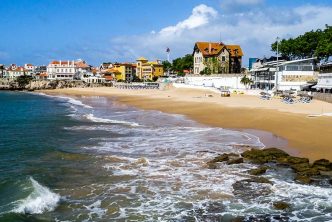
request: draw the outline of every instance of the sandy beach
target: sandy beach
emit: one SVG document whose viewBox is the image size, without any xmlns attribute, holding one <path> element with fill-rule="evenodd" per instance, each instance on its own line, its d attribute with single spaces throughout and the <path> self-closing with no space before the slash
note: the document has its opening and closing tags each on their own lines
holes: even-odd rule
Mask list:
<svg viewBox="0 0 332 222">
<path fill-rule="evenodd" d="M 114 97 L 120 102 L 140 108 L 144 109 L 159 110 L 164 112 L 182 114 L 201 123 L 213 126 L 247 131 L 262 137 L 276 137 L 275 141 L 281 141 L 277 146 L 286 150 L 292 154 L 303 157 L 307 157 L 311 160 L 323 158 L 332 160 L 331 143 L 332 145 L 332 116 L 328 116 L 332 111 L 332 104 L 316 100 L 313 101 L 309 104 L 298 103 L 290 105 L 283 103 L 278 99 L 273 99 L 269 101 L 261 100 L 258 96 L 240 95 L 233 95 L 229 98 L 220 96 L 219 94 L 204 90 L 190 89 L 174 88 L 166 90 L 131 90 L 101 87 L 99 88 L 74 88 L 60 89 L 42 92 L 49 94 L 74 95 L 97 96 L 109 96 Z M 268 142 L 269 138 L 261 138 L 263 142 Z"/>
</svg>

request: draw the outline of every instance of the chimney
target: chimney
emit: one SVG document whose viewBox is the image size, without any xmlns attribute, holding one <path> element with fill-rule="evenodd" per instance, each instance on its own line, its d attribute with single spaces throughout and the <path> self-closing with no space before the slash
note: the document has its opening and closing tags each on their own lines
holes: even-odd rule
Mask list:
<svg viewBox="0 0 332 222">
<path fill-rule="evenodd" d="M 209 42 L 209 54 L 211 54 L 211 42 Z"/>
</svg>

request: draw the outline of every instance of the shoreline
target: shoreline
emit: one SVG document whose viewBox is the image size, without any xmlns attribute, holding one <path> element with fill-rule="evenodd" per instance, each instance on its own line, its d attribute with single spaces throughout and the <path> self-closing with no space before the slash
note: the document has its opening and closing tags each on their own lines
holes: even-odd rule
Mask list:
<svg viewBox="0 0 332 222">
<path fill-rule="evenodd" d="M 118 102 L 130 105 L 139 108 L 147 110 L 157 110 L 168 113 L 181 114 L 200 123 L 216 127 L 226 128 L 249 133 L 259 137 L 266 146 L 271 146 L 265 142 L 270 141 L 272 146 L 278 140 L 280 145 L 275 147 L 283 149 L 292 155 L 309 158 L 311 161 L 324 158 L 332 161 L 332 152 L 330 152 L 330 144 L 332 144 L 332 118 L 327 116 L 311 117 L 307 117 L 320 109 L 318 106 L 324 106 L 324 112 L 332 112 L 332 104 L 319 101 L 315 101 L 311 104 L 297 104 L 297 106 L 283 104 L 279 101 L 261 101 L 256 96 L 240 95 L 234 95 L 230 98 L 221 98 L 220 95 L 202 90 L 182 89 L 172 89 L 164 91 L 150 90 L 130 90 L 100 87 L 102 88 L 73 88 L 50 90 L 44 90 L 38 91 L 48 94 L 75 96 L 103 96 L 115 98 Z M 302 110 L 302 106 L 306 108 Z"/>
</svg>

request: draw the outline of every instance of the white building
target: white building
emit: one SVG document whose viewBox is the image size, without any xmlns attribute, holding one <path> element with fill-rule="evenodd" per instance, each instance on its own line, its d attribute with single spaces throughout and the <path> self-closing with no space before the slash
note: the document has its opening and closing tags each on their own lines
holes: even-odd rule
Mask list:
<svg viewBox="0 0 332 222">
<path fill-rule="evenodd" d="M 24 69 L 24 67 L 20 67 L 15 64 L 11 64 L 5 71 L 3 75 L 4 78 L 10 79 L 14 79 L 20 76 L 26 75 L 28 74 L 27 70 Z"/>
<path fill-rule="evenodd" d="M 276 60 L 270 61 L 265 62 L 259 61 L 253 64 L 253 69 L 249 72 L 251 72 L 251 77 L 253 81 L 252 88 L 258 89 L 269 90 L 275 89 L 282 90 L 300 90 L 314 80 L 315 80 L 315 58 L 310 58 L 306 59 L 302 59 L 290 61 L 280 60 L 277 62 Z M 279 67 L 279 71 L 277 71 L 277 67 Z"/>
<path fill-rule="evenodd" d="M 47 67 L 48 80 L 49 79 L 68 80 L 73 80 L 75 75 L 77 71 L 74 61 L 63 61 L 59 60 L 61 61 L 52 61 Z"/>
<path fill-rule="evenodd" d="M 320 71 L 318 75 L 318 78 L 317 85 L 313 86 L 317 91 L 325 92 L 329 92 L 332 93 L 332 62 L 328 62 L 330 63 L 322 64 L 320 67 Z"/>
<path fill-rule="evenodd" d="M 309 58 L 307 59 L 302 59 L 284 62 L 279 65 L 279 71 L 276 72 L 276 89 L 281 90 L 302 90 L 302 88 L 308 85 L 308 82 L 311 82 L 315 80 L 315 58 Z"/>
</svg>

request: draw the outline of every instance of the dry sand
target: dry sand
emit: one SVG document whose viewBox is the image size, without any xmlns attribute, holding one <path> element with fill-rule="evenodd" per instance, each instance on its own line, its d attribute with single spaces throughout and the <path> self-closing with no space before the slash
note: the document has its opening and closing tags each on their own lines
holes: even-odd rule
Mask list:
<svg viewBox="0 0 332 222">
<path fill-rule="evenodd" d="M 182 114 L 201 123 L 219 127 L 244 130 L 263 137 L 273 137 L 277 136 L 287 140 L 288 144 L 281 142 L 280 147 L 298 156 L 307 157 L 313 160 L 324 158 L 328 159 L 332 161 L 332 116 L 307 117 L 313 114 L 332 113 L 332 104 L 327 103 L 315 100 L 309 104 L 296 103 L 291 105 L 282 103 L 279 99 L 274 99 L 269 101 L 261 100 L 257 96 L 241 95 L 234 95 L 232 94 L 230 98 L 222 97 L 218 94 L 203 90 L 189 89 L 170 89 L 162 91 L 160 90 L 127 90 L 123 89 L 100 87 L 102 88 L 82 88 L 60 89 L 42 92 L 50 94 L 100 96 L 109 96 L 116 97 L 118 101 L 144 109 L 159 110 L 164 112 Z M 261 140 L 268 143 L 268 138 Z M 247 129 L 255 129 L 252 131 Z M 271 132 L 270 136 L 267 132 Z"/>
</svg>

